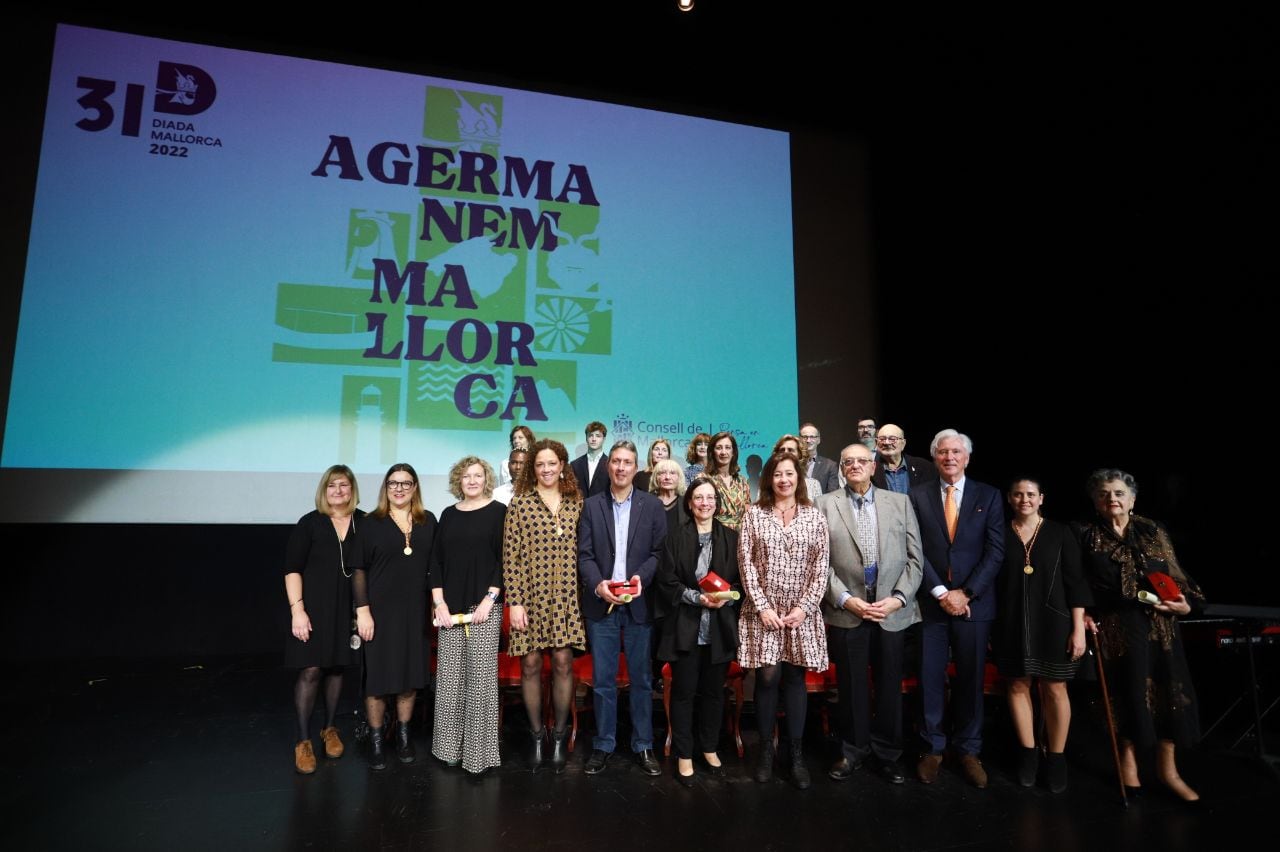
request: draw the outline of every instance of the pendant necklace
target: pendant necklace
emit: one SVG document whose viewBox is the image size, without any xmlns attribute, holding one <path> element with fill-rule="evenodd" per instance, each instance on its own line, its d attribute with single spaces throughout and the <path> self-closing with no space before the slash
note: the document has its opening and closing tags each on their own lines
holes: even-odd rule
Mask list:
<svg viewBox="0 0 1280 852">
<path fill-rule="evenodd" d="M 403 549 L 403 553 L 406 557 L 412 555 L 413 551 L 411 544 L 411 534 L 413 523 L 412 511 L 407 516 L 407 524 L 408 528 L 400 525 L 400 522 L 393 517 L 393 520 L 404 536 L 405 545 Z"/>
<path fill-rule="evenodd" d="M 1043 522 L 1043 518 L 1038 518 L 1036 526 L 1029 542 L 1023 542 L 1023 546 L 1025 555 L 1025 563 L 1022 570 L 1025 575 L 1029 575 L 1033 574 L 1035 569 L 1031 563 L 1031 553 Z M 1021 534 L 1017 527 L 1011 522 L 1016 535 L 1021 539 Z"/>
</svg>

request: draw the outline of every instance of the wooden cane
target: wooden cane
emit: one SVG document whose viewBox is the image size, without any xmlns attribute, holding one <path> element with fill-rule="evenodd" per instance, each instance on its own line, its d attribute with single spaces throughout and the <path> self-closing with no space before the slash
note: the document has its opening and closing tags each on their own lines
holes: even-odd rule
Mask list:
<svg viewBox="0 0 1280 852">
<path fill-rule="evenodd" d="M 1122 803 L 1123 807 L 1128 808 L 1127 792 L 1124 783 L 1115 722 L 1111 707 L 1108 687 L 1104 669 L 1100 644 L 1096 632 L 1091 632 L 1095 654 L 1099 680 L 1101 687 L 1113 758 L 1115 764 Z"/>
</svg>

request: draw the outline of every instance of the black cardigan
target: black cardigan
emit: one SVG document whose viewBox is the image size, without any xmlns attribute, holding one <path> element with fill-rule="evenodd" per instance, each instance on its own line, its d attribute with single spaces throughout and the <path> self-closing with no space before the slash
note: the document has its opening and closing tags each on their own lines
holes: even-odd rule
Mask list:
<svg viewBox="0 0 1280 852">
<path fill-rule="evenodd" d="M 670 661 L 696 649 L 699 623 L 704 608 L 691 606 L 680 602 L 685 589 L 698 589 L 695 575 L 699 551 L 697 525 L 690 516 L 686 521 L 668 532 L 655 578 L 657 610 L 664 616 L 657 651 L 657 658 Z M 711 610 L 709 641 L 713 663 L 729 662 L 735 658 L 738 641 L 737 624 L 739 602 L 731 601 L 717 610 Z M 742 591 L 737 556 L 738 533 L 717 521 L 713 521 L 711 571 L 718 575 L 735 590 Z"/>
</svg>

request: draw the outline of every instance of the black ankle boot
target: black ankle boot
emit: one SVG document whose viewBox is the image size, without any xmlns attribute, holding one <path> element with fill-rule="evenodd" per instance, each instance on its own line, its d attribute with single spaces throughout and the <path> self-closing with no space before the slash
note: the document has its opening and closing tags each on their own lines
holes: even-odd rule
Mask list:
<svg viewBox="0 0 1280 852">
<path fill-rule="evenodd" d="M 551 732 L 551 749 L 550 764 L 555 774 L 561 774 L 567 765 L 568 729 Z"/>
<path fill-rule="evenodd" d="M 1064 753 L 1046 752 L 1046 783 L 1052 793 L 1061 793 L 1067 789 L 1067 767 Z"/>
<path fill-rule="evenodd" d="M 791 780 L 794 786 L 801 790 L 809 789 L 811 782 L 810 773 L 805 764 L 803 755 L 802 744 L 798 739 L 791 742 Z"/>
<path fill-rule="evenodd" d="M 397 759 L 404 764 L 408 764 L 413 763 L 416 759 L 416 753 L 410 737 L 409 722 L 399 722 L 397 726 L 397 740 L 396 749 Z"/>
<path fill-rule="evenodd" d="M 535 772 L 543 765 L 545 758 L 545 754 L 547 739 L 547 733 L 545 728 L 535 731 L 531 731 L 530 734 L 531 741 L 529 753 L 529 761 L 531 769 Z"/>
<path fill-rule="evenodd" d="M 369 734 L 370 754 L 369 759 L 371 770 L 382 770 L 386 769 L 385 740 L 385 728 L 374 728 L 370 727 Z"/>
<path fill-rule="evenodd" d="M 1024 747 L 1018 746 L 1018 765 L 1017 774 L 1020 787 L 1031 787 L 1035 785 L 1039 759 L 1039 750 L 1035 747 Z"/>
<path fill-rule="evenodd" d="M 771 738 L 763 738 L 757 766 L 754 776 L 754 780 L 759 783 L 766 783 L 773 779 L 774 746 Z"/>
</svg>

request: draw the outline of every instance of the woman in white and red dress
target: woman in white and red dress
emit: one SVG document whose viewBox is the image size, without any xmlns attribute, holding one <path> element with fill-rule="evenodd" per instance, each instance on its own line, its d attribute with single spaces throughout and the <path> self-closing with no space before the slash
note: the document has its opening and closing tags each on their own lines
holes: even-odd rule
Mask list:
<svg viewBox="0 0 1280 852">
<path fill-rule="evenodd" d="M 739 564 L 745 593 L 739 624 L 739 662 L 742 667 L 757 669 L 755 691 L 756 712 L 761 738 L 761 752 L 755 779 L 761 783 L 772 779 L 774 730 L 779 685 L 783 694 L 791 752 L 790 776 L 795 786 L 805 790 L 811 782 L 801 749 L 806 710 L 805 669 L 824 671 L 828 665 L 826 634 L 819 607 L 829 579 L 829 535 L 824 515 L 810 501 L 794 454 L 774 453 L 762 470 L 759 501 L 745 511 L 739 533 Z"/>
</svg>

